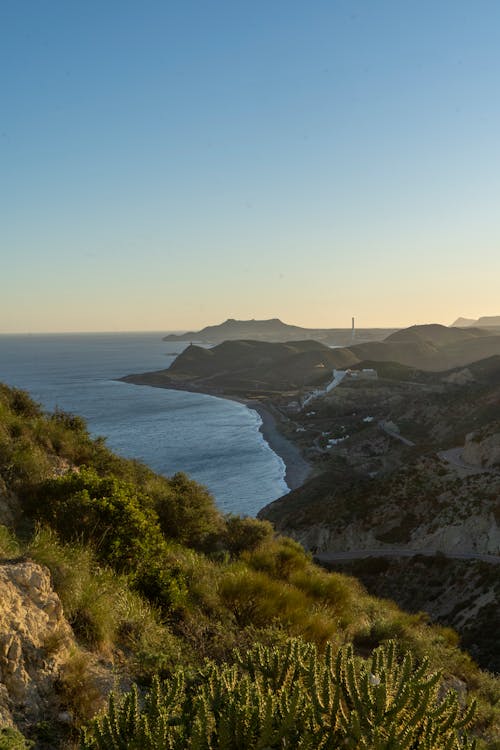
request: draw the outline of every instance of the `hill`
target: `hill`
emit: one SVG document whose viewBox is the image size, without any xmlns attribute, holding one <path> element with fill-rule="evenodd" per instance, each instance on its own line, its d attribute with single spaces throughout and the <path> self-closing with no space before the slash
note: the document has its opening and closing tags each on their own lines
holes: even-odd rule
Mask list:
<svg viewBox="0 0 500 750">
<path fill-rule="evenodd" d="M 429 371 L 441 371 L 464 366 L 481 359 L 500 354 L 500 334 L 492 335 L 491 331 L 477 328 L 463 329 L 432 324 L 430 325 L 415 326 L 392 333 L 383 342 L 373 342 L 350 346 L 349 351 L 361 360 L 390 361 Z"/>
<path fill-rule="evenodd" d="M 207 730 L 207 716 L 213 723 L 213 747 L 219 731 L 231 732 L 233 719 L 246 721 L 243 705 L 258 705 L 264 693 L 242 692 L 240 706 L 221 690 L 227 685 L 236 698 L 253 673 L 252 682 L 268 690 L 257 676 L 264 672 L 271 685 L 265 716 L 267 729 L 283 716 L 274 701 L 277 687 L 284 689 L 282 707 L 294 705 L 286 731 L 300 732 L 300 717 L 311 727 L 311 695 L 324 696 L 325 680 L 317 681 L 325 658 L 331 677 L 331 657 L 339 664 L 340 675 L 355 672 L 361 687 L 383 658 L 390 660 L 379 680 L 400 680 L 398 651 L 389 645 L 364 666 L 364 660 L 375 648 L 396 638 L 399 650 L 411 649 L 421 666 L 420 677 L 440 669 L 445 675 L 432 677 L 432 707 L 440 716 L 439 700 L 454 686 L 460 686 L 462 704 L 475 696 L 480 706 L 471 731 L 479 738 L 479 749 L 493 749 L 500 738 L 499 716 L 500 682 L 484 673 L 458 648 L 454 632 L 430 625 L 425 617 L 406 614 L 391 603 L 369 596 L 355 579 L 321 570 L 295 541 L 276 535 L 269 523 L 220 515 L 207 491 L 183 475 L 160 477 L 139 463 L 119 458 L 106 449 L 103 439 L 91 439 L 81 418 L 63 413 L 46 414 L 22 392 L 0 385 L 0 555 L 0 562 L 10 574 L 0 604 L 0 623 L 9 625 L 0 635 L 1 650 L 0 740 L 9 750 L 27 748 L 19 729 L 40 748 L 75 747 L 80 727 L 87 726 L 82 748 L 94 750 L 115 746 L 153 748 L 161 746 L 141 725 L 137 730 L 134 692 L 125 704 L 127 715 L 121 715 L 121 700 L 114 704 L 107 734 L 89 721 L 100 708 L 111 681 L 122 691 L 139 682 L 141 697 L 149 684 L 154 690 L 140 708 L 163 721 L 161 732 Z M 22 599 L 32 622 L 32 610 L 43 623 L 43 633 L 25 632 L 16 640 L 15 612 L 10 608 Z M 45 714 L 31 720 L 26 701 L 38 683 L 44 686 Z M 344 710 L 344 734 L 333 747 L 359 742 L 373 722 L 354 730 Z M 372 705 L 370 694 L 356 693 L 362 714 Z M 310 748 L 318 748 L 327 728 L 320 724 Z M 57 597 L 48 590 L 48 577 L 38 565 L 48 566 Z M 453 733 L 451 747 L 466 748 L 460 734 Z M 154 675 L 167 679 L 168 695 L 163 693 Z M 413 731 L 402 713 L 398 731 Z M 406 660 L 406 681 L 416 662 Z M 22 691 L 19 676 L 32 687 Z M 212 702 L 213 691 L 226 697 Z M 72 632 L 60 617 L 60 605 Z M 316 653 L 313 672 L 306 670 Z M 50 630 L 51 621 L 58 623 L 58 632 Z M 119 742 L 108 733 L 122 732 Z M 452 715 L 445 731 L 454 727 Z M 295 684 L 305 686 L 291 694 Z M 339 651 L 346 642 L 353 647 Z M 29 573 L 30 585 L 22 583 Z"/>
<path fill-rule="evenodd" d="M 434 373 L 463 368 L 475 362 L 500 355 L 500 335 L 493 335 L 486 329 L 472 328 L 464 329 L 433 325 L 415 326 L 394 332 L 383 341 L 374 341 L 343 347 L 330 347 L 323 343 L 310 339 L 280 343 L 250 340 L 228 340 L 209 349 L 191 344 L 179 355 L 168 369 L 140 374 L 134 374 L 121 378 L 126 382 L 170 388 L 183 388 L 211 393 L 244 396 L 298 392 L 327 384 L 332 378 L 333 369 L 358 369 L 365 363 L 385 371 L 390 367 L 404 367 L 411 371 Z"/>
<path fill-rule="evenodd" d="M 311 340 L 280 343 L 246 340 L 224 342 L 210 349 L 191 345 L 176 358 L 168 370 L 129 376 L 122 378 L 128 382 L 175 387 L 183 386 L 208 392 L 237 394 L 273 391 L 287 391 L 327 383 L 332 377 L 332 370 L 349 367 L 360 360 L 346 348 L 332 349 L 322 343 Z"/>
<path fill-rule="evenodd" d="M 353 575 L 360 579 L 370 592 L 376 596 L 393 599 L 406 610 L 413 612 L 426 611 L 440 624 L 455 628 L 461 635 L 462 642 L 480 664 L 488 664 L 490 670 L 500 673 L 500 657 L 496 635 L 500 628 L 500 578 L 495 568 L 485 562 L 454 559 L 441 555 L 407 557 L 366 558 L 355 561 L 329 563 L 328 568 Z"/>
<path fill-rule="evenodd" d="M 478 328 L 450 328 L 436 324 L 406 328 L 392 333 L 383 340 L 357 344 L 346 347 L 332 348 L 321 342 L 310 339 L 278 343 L 250 340 L 228 340 L 209 349 L 191 344 L 174 361 L 168 370 L 127 376 L 124 381 L 168 387 L 188 387 L 213 393 L 229 393 L 234 394 L 299 390 L 326 384 L 331 378 L 332 370 L 359 367 L 362 362 L 381 363 L 394 363 L 413 369 L 430 372 L 445 371 L 466 366 L 476 361 L 500 354 L 500 336 Z"/>
<path fill-rule="evenodd" d="M 352 338 L 351 329 L 341 329 L 337 328 L 327 329 L 320 328 L 314 329 L 305 328 L 284 323 L 278 318 L 266 320 L 241 320 L 229 319 L 220 324 L 208 326 L 198 331 L 191 331 L 181 334 L 170 334 L 164 337 L 164 341 L 185 341 L 209 344 L 216 344 L 227 340 L 248 339 L 258 341 L 278 342 L 291 341 L 300 341 L 308 339 L 314 339 L 330 345 L 345 345 L 351 342 Z M 356 338 L 365 341 L 380 340 L 396 329 L 358 329 L 356 333 Z"/>
<path fill-rule="evenodd" d="M 403 549 L 407 554 L 440 550 L 447 555 L 470 552 L 471 562 L 462 561 L 460 569 L 474 566 L 473 555 L 492 554 L 500 556 L 500 520 L 498 501 L 500 492 L 500 359 L 498 355 L 444 372 L 426 372 L 388 363 L 379 368 L 379 379 L 368 382 L 345 378 L 340 386 L 314 405 L 314 416 L 293 416 L 302 428 L 300 435 L 305 456 L 322 469 L 320 474 L 261 511 L 259 516 L 269 520 L 283 533 L 290 535 L 315 552 L 360 554 L 367 550 L 385 550 L 389 555 Z M 478 658 L 491 669 L 499 669 L 500 650 L 490 638 L 492 612 L 500 606 L 500 566 L 493 567 L 487 587 L 471 585 L 463 599 L 455 589 L 450 591 L 443 612 L 450 619 L 441 620 L 458 628 Z M 438 591 L 435 582 L 414 601 L 429 602 Z M 381 579 L 372 590 L 380 594 L 391 589 L 390 582 Z M 470 617 L 458 617 L 466 598 Z M 408 602 L 403 588 L 396 598 L 403 605 Z M 360 365 L 378 367 L 374 361 Z"/>
</svg>

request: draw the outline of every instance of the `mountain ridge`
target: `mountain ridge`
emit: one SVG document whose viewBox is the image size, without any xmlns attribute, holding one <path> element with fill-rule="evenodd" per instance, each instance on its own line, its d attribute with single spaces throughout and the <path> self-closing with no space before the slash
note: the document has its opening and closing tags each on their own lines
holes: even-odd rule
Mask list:
<svg viewBox="0 0 500 750">
<path fill-rule="evenodd" d="M 169 334 L 162 339 L 171 342 L 187 341 L 200 343 L 217 344 L 225 340 L 246 339 L 267 341 L 276 343 L 286 341 L 313 339 L 334 345 L 348 344 L 352 339 L 352 328 L 309 328 L 287 324 L 277 318 L 259 320 L 255 319 L 241 320 L 230 318 L 220 324 L 206 326 L 198 331 L 190 331 L 179 334 Z M 364 328 L 355 330 L 355 336 L 364 340 L 379 340 L 397 329 L 393 328 Z"/>
</svg>

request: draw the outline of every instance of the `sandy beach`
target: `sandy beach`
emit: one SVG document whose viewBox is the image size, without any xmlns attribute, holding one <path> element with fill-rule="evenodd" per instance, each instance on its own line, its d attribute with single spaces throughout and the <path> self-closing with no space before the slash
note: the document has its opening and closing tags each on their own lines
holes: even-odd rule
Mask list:
<svg viewBox="0 0 500 750">
<path fill-rule="evenodd" d="M 235 401 L 256 411 L 262 419 L 260 430 L 265 440 L 273 451 L 282 459 L 285 465 L 285 481 L 290 490 L 294 490 L 302 485 L 310 475 L 312 471 L 312 465 L 305 460 L 299 448 L 279 431 L 277 420 L 268 406 L 257 400 L 238 397 L 217 392 L 212 392 L 208 389 L 201 390 L 194 387 L 175 386 L 172 382 L 167 383 L 155 373 L 146 373 L 135 375 L 130 375 L 120 379 L 120 380 L 138 385 L 144 385 L 173 390 L 183 390 L 195 393 L 204 393 L 219 398 Z"/>
<path fill-rule="evenodd" d="M 299 448 L 281 433 L 278 428 L 276 419 L 269 409 L 260 402 L 248 401 L 242 401 L 249 408 L 251 408 L 258 412 L 262 420 L 260 430 L 264 438 L 274 452 L 283 460 L 286 469 L 285 474 L 285 481 L 290 490 L 296 489 L 302 485 L 310 475 L 313 467 L 304 458 Z"/>
</svg>

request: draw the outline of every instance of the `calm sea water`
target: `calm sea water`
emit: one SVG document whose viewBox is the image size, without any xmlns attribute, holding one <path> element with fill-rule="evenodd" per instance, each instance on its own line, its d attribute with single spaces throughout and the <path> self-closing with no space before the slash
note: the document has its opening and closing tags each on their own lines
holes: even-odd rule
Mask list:
<svg viewBox="0 0 500 750">
<path fill-rule="evenodd" d="M 49 411 L 56 407 L 85 417 L 91 434 L 106 436 L 108 446 L 121 455 L 141 459 L 157 472 L 168 475 L 182 470 L 209 488 L 223 512 L 253 515 L 264 505 L 288 491 L 284 478 L 284 463 L 269 447 L 259 431 L 260 419 L 257 413 L 237 403 L 205 395 L 125 384 L 113 380 L 124 375 L 167 368 L 185 345 L 161 341 L 161 333 L 139 333 L 22 335 L 0 335 L 0 381 L 25 389 Z"/>
</svg>

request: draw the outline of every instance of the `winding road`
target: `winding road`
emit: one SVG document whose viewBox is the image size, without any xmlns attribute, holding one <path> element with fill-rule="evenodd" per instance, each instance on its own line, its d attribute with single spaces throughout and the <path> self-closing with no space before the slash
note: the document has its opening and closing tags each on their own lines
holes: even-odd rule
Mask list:
<svg viewBox="0 0 500 750">
<path fill-rule="evenodd" d="M 475 551 L 466 551 L 458 553 L 450 552 L 443 553 L 439 550 L 433 549 L 421 549 L 395 548 L 389 549 L 388 548 L 371 550 L 361 549 L 338 552 L 326 552 L 314 554 L 313 559 L 320 563 L 351 561 L 361 559 L 386 557 L 390 558 L 424 556 L 428 556 L 432 557 L 437 555 L 452 559 L 465 560 L 476 560 L 492 564 L 500 564 L 500 555 L 479 553 Z"/>
<path fill-rule="evenodd" d="M 469 464 L 464 461 L 462 455 L 463 447 L 458 447 L 438 452 L 437 455 L 440 459 L 445 461 L 454 467 L 462 470 L 470 474 L 480 474 L 489 473 L 498 475 L 500 472 L 496 469 Z"/>
</svg>

